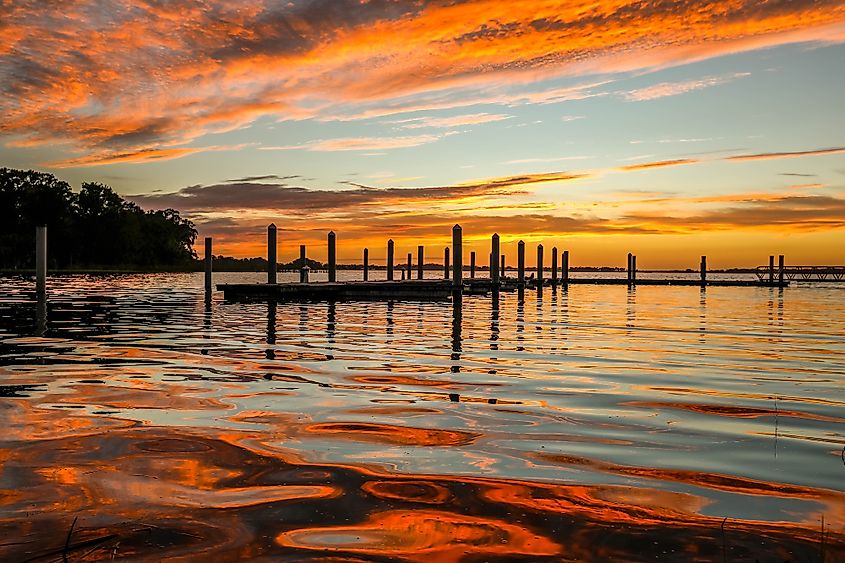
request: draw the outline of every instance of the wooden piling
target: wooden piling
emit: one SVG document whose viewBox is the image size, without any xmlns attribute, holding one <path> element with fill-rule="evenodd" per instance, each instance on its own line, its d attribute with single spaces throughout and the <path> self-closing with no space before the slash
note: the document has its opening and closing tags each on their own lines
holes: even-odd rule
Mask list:
<svg viewBox="0 0 845 563">
<path fill-rule="evenodd" d="M 785 259 L 784 255 L 779 255 L 778 260 L 778 283 L 783 285 L 784 281 L 784 265 Z"/>
<path fill-rule="evenodd" d="M 363 280 L 368 282 L 369 276 L 369 253 L 368 248 L 363 248 Z"/>
<path fill-rule="evenodd" d="M 452 233 L 452 243 L 453 281 L 453 286 L 456 290 L 462 288 L 463 268 L 462 237 L 462 229 L 460 225 L 457 224 L 453 226 Z"/>
<path fill-rule="evenodd" d="M 700 269 L 700 277 L 702 285 L 706 285 L 707 277 L 707 256 L 701 256 Z"/>
<path fill-rule="evenodd" d="M 551 282 L 553 286 L 556 286 L 558 281 L 558 251 L 557 247 L 552 247 L 551 264 Z"/>
<path fill-rule="evenodd" d="M 47 259 L 47 225 L 36 227 L 36 294 L 39 296 L 46 296 Z M 206 286 L 210 288 L 210 283 L 208 280 Z"/>
<path fill-rule="evenodd" d="M 774 283 L 774 257 L 773 255 L 769 257 L 769 283 L 772 284 Z"/>
<path fill-rule="evenodd" d="M 476 268 L 476 253 L 477 252 L 473 251 L 470 254 L 470 278 L 474 279 L 475 278 Z"/>
<path fill-rule="evenodd" d="M 304 245 L 300 245 L 300 283 L 305 283 L 308 281 L 305 269 L 307 265 L 306 252 L 306 245 L 302 244 Z"/>
<path fill-rule="evenodd" d="M 407 274 L 407 278 L 408 280 L 412 279 L 412 253 L 408 253 L 407 256 L 407 264 L 406 268 Z"/>
<path fill-rule="evenodd" d="M 337 282 L 336 275 L 337 266 L 336 257 L 336 234 L 331 230 L 328 235 L 328 282 Z"/>
<path fill-rule="evenodd" d="M 418 252 L 417 275 L 417 278 L 421 280 L 424 279 L 424 245 L 419 245 L 417 250 Z"/>
<path fill-rule="evenodd" d="M 563 285 L 568 285 L 569 281 L 569 251 L 567 250 L 563 252 L 562 257 L 561 277 Z"/>
<path fill-rule="evenodd" d="M 632 277 L 632 283 L 636 283 L 637 269 L 637 256 L 633 254 L 632 259 L 632 269 L 631 273 Z"/>
<path fill-rule="evenodd" d="M 544 268 L 543 264 L 544 252 L 544 248 L 542 244 L 538 244 L 537 249 L 537 282 L 538 288 L 542 288 L 543 282 Z"/>
<path fill-rule="evenodd" d="M 491 282 L 495 287 L 500 283 L 499 268 L 498 270 L 500 251 L 500 238 L 498 234 L 494 233 L 491 238 L 491 255 L 489 269 L 490 267 L 490 276 Z"/>
<path fill-rule="evenodd" d="M 267 232 L 267 284 L 273 284 L 277 283 L 277 226 L 272 222 L 268 227 Z"/>
<path fill-rule="evenodd" d="M 627 268 L 626 266 L 627 274 L 627 281 L 629 285 L 633 283 L 632 274 L 632 259 L 633 255 L 630 253 L 628 253 L 627 258 Z"/>
<path fill-rule="evenodd" d="M 394 277 L 394 241 L 391 239 L 389 239 L 387 245 L 387 281 L 393 281 Z"/>
<path fill-rule="evenodd" d="M 517 275 L 518 279 L 517 281 L 520 286 L 524 285 L 525 279 L 525 243 L 521 239 L 518 243 L 518 266 L 517 264 L 518 273 Z"/>
<path fill-rule="evenodd" d="M 444 279 L 448 280 L 450 277 L 450 248 L 445 246 L 444 253 Z"/>
<path fill-rule="evenodd" d="M 500 267 L 499 271 L 500 275 L 500 279 L 506 278 L 505 274 L 506 264 L 506 255 L 502 254 L 500 257 Z"/>
<path fill-rule="evenodd" d="M 212 274 L 213 246 L 212 237 L 206 237 L 204 242 L 205 266 L 205 283 L 204 285 L 206 293 L 211 293 L 213 288 L 212 281 Z"/>
</svg>

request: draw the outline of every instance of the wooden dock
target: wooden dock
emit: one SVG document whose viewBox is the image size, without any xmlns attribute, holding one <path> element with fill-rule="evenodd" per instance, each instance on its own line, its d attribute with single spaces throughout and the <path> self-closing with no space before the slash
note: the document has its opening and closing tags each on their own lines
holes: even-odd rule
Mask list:
<svg viewBox="0 0 845 563">
<path fill-rule="evenodd" d="M 217 289 L 222 292 L 226 301 L 346 301 L 350 300 L 371 301 L 411 301 L 448 300 L 454 293 L 455 287 L 451 280 L 421 280 L 323 282 L 314 283 L 238 284 L 218 284 Z M 565 287 L 569 285 L 674 286 L 707 287 L 788 287 L 789 281 L 771 283 L 754 280 L 709 280 L 702 284 L 700 280 L 656 279 L 639 279 L 633 284 L 622 278 L 570 278 L 568 283 L 544 279 L 543 287 Z M 535 279 L 519 285 L 517 278 L 501 278 L 497 286 L 488 278 L 470 278 L 463 280 L 460 293 L 464 295 L 488 295 L 495 289 L 506 292 L 517 291 L 521 289 L 539 289 Z"/>
<path fill-rule="evenodd" d="M 403 281 L 360 281 L 308 283 L 244 284 L 219 284 L 216 288 L 224 293 L 224 299 L 231 301 L 269 300 L 288 301 L 314 301 L 375 300 L 379 301 L 404 300 L 410 301 L 429 300 L 448 300 L 452 294 L 453 286 L 449 280 L 405 280 Z"/>
<path fill-rule="evenodd" d="M 771 255 L 768 267 L 758 269 L 758 279 L 732 280 L 708 278 L 706 255 L 701 257 L 699 279 L 638 279 L 637 255 L 628 253 L 627 277 L 575 278 L 570 277 L 570 254 L 566 249 L 559 254 L 557 247 L 552 247 L 550 277 L 545 277 L 549 269 L 544 267 L 544 246 L 537 244 L 537 265 L 531 277 L 526 276 L 525 242 L 518 241 L 516 277 L 505 276 L 505 257 L 501 252 L 499 234 L 492 234 L 488 278 L 475 278 L 476 253 L 470 253 L 469 277 L 464 270 L 462 228 L 456 224 L 452 230 L 452 246 L 444 248 L 443 279 L 423 279 L 424 247 L 418 246 L 417 279 L 413 279 L 412 254 L 408 252 L 406 264 L 395 264 L 395 245 L 392 239 L 387 241 L 387 281 L 369 281 L 369 249 L 363 249 L 362 280 L 337 282 L 336 234 L 330 231 L 327 238 L 328 256 L 328 282 L 309 283 L 310 270 L 307 264 L 305 246 L 300 246 L 300 283 L 277 283 L 277 234 L 275 225 L 268 226 L 268 278 L 265 284 L 218 284 L 217 289 L 222 291 L 226 300 L 327 301 L 360 300 L 396 301 L 445 300 L 456 295 L 484 295 L 500 291 L 540 290 L 548 286 L 565 288 L 569 285 L 619 285 L 631 287 L 643 286 L 738 287 L 768 287 L 783 288 L 790 285 L 785 275 L 784 256 L 779 256 L 777 268 Z M 206 240 L 205 288 L 210 293 L 212 270 L 211 238 Z"/>
</svg>

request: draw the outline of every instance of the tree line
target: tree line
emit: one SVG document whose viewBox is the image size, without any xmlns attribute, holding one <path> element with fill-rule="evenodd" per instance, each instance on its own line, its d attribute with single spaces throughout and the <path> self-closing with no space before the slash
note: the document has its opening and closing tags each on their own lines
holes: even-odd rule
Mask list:
<svg viewBox="0 0 845 563">
<path fill-rule="evenodd" d="M 192 269 L 196 255 L 193 248 L 197 235 L 195 225 L 172 209 L 147 211 L 124 199 L 105 184 L 90 182 L 83 183 L 78 193 L 73 192 L 69 184 L 48 173 L 0 168 L 0 269 L 24 269 L 34 267 L 35 230 L 37 226 L 46 225 L 48 229 L 48 248 L 49 268 Z"/>
</svg>

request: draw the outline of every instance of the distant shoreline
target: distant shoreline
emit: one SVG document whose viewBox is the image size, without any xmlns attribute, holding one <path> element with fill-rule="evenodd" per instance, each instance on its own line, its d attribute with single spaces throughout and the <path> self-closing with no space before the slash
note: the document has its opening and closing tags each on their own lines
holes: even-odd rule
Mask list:
<svg viewBox="0 0 845 563">
<path fill-rule="evenodd" d="M 203 268 L 128 268 L 72 268 L 48 269 L 48 275 L 125 275 L 179 273 L 203 273 Z M 624 273 L 627 269 L 619 267 L 571 267 L 569 272 L 615 272 Z M 756 268 L 733 268 L 731 269 L 718 269 L 708 270 L 708 274 L 752 274 L 757 272 Z M 637 273 L 666 273 L 697 274 L 699 270 L 687 269 L 640 269 Z M 35 269 L 0 269 L 0 276 L 35 276 Z M 264 273 L 267 269 L 215 269 L 214 273 Z M 341 271 L 360 271 L 364 269 L 361 265 L 346 265 L 338 264 L 337 269 Z M 442 271 L 443 266 L 425 265 L 423 271 Z M 279 268 L 277 273 L 298 273 L 299 269 Z M 376 265 L 370 265 L 369 270 L 382 271 L 387 270 L 386 266 Z M 489 272 L 489 267 L 476 267 L 476 272 Z M 526 267 L 525 272 L 536 272 L 536 267 Z M 507 267 L 505 272 L 516 272 L 516 268 Z M 312 268 L 312 271 L 324 271 L 326 267 L 321 268 Z M 543 272 L 550 272 L 551 268 L 545 267 Z M 464 271 L 469 272 L 469 267 L 464 267 Z"/>
</svg>

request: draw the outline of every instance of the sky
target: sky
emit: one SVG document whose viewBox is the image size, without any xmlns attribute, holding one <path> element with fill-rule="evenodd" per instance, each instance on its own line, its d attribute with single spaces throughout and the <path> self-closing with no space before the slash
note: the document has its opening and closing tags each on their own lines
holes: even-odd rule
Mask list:
<svg viewBox="0 0 845 563">
<path fill-rule="evenodd" d="M 296 0 L 287 2 L 200 0 L 0 0 L 0 166 L 48 171 L 78 187 L 84 181 L 103 182 L 146 209 L 175 208 L 195 222 L 201 237 L 214 236 L 216 255 L 255 256 L 264 255 L 266 226 L 273 221 L 279 228 L 281 261 L 297 258 L 300 244 L 308 244 L 310 258 L 325 260 L 326 232 L 337 232 L 339 261 L 357 262 L 366 246 L 374 263 L 384 259 L 388 237 L 394 239 L 399 258 L 424 243 L 428 261 L 438 261 L 456 223 L 463 225 L 465 250 L 488 256 L 491 233 L 498 232 L 511 263 L 519 241 L 570 250 L 572 266 L 624 265 L 628 251 L 637 254 L 640 268 L 695 267 L 705 253 L 712 268 L 760 265 L 772 254 L 785 254 L 790 264 L 844 264 L 845 248 L 845 1 L 807 0 L 651 1 L 471 0 Z"/>
</svg>

